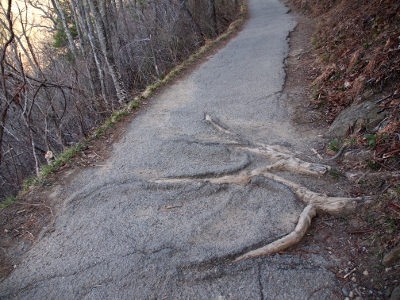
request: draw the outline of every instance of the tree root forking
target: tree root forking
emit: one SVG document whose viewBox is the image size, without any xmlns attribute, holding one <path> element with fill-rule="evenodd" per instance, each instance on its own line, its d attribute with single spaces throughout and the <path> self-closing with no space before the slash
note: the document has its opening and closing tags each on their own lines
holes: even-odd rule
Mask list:
<svg viewBox="0 0 400 300">
<path fill-rule="evenodd" d="M 209 121 L 213 127 L 225 134 L 230 135 L 235 141 L 239 141 L 246 146 L 230 146 L 258 155 L 267 157 L 275 162 L 268 166 L 250 171 L 242 171 L 238 174 L 207 178 L 175 178 L 154 180 L 155 183 L 165 183 L 208 182 L 215 184 L 232 184 L 245 185 L 258 175 L 280 183 L 288 187 L 306 206 L 300 215 L 299 220 L 295 228 L 291 233 L 265 246 L 248 252 L 240 256 L 232 261 L 236 263 L 249 258 L 254 258 L 277 253 L 299 242 L 304 236 L 311 225 L 312 219 L 319 213 L 328 213 L 334 215 L 344 214 L 353 212 L 361 206 L 368 205 L 372 199 L 371 197 L 359 197 L 355 198 L 337 197 L 330 197 L 325 194 L 313 192 L 309 190 L 305 187 L 270 172 L 276 170 L 284 170 L 313 175 L 323 175 L 331 169 L 330 166 L 307 162 L 295 157 L 288 151 L 282 147 L 251 143 L 232 132 L 209 115 L 205 113 L 205 120 Z"/>
</svg>

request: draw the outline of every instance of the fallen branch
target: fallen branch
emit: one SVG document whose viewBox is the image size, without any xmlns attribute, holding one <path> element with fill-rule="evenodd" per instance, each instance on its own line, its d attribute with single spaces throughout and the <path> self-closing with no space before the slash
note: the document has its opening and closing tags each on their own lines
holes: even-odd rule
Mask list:
<svg viewBox="0 0 400 300">
<path fill-rule="evenodd" d="M 400 209 L 400 205 L 395 202 L 390 202 L 390 204 Z"/>
<path fill-rule="evenodd" d="M 386 159 L 393 156 L 395 154 L 399 153 L 400 151 L 400 149 L 395 149 L 397 150 L 394 150 L 390 152 L 384 154 L 382 158 L 385 159 Z"/>
<path fill-rule="evenodd" d="M 345 274 L 343 278 L 345 279 L 355 272 L 357 269 L 355 268 L 353 269 L 348 273 L 346 275 Z"/>
<path fill-rule="evenodd" d="M 318 153 L 316 149 L 312 148 L 310 148 L 318 157 L 320 160 L 323 160 L 323 157 Z"/>
</svg>

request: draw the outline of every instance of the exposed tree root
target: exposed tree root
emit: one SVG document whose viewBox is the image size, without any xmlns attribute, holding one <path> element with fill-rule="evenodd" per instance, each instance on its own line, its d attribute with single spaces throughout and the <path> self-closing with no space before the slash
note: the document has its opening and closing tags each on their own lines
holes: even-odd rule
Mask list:
<svg viewBox="0 0 400 300">
<path fill-rule="evenodd" d="M 327 161 L 333 161 L 338 158 L 342 155 L 344 150 L 347 148 L 347 144 L 344 144 L 340 149 L 333 157 L 326 159 L 324 160 Z"/>
<path fill-rule="evenodd" d="M 212 118 L 209 114 L 205 114 L 204 116 L 205 120 L 210 122 L 213 127 L 217 129 L 217 130 L 226 134 L 230 136 L 234 139 L 234 142 L 239 143 L 246 145 L 250 144 L 251 143 L 242 137 L 232 132 L 223 125 L 217 120 Z"/>
<path fill-rule="evenodd" d="M 279 160 L 269 167 L 269 170 L 289 170 L 296 171 L 302 173 L 314 175 L 323 175 L 332 168 L 326 165 L 312 163 L 306 162 L 292 156 L 292 155 L 279 151 L 283 147 L 275 146 L 260 145 L 260 147 L 256 148 L 248 148 L 240 147 L 239 149 L 264 156 L 268 157 L 270 159 L 275 160 Z"/>
<path fill-rule="evenodd" d="M 205 120 L 210 122 L 216 129 L 229 135 L 233 135 L 235 134 L 227 129 L 216 120 L 212 118 L 209 114 L 205 114 L 204 119 L 205 117 Z"/>
<path fill-rule="evenodd" d="M 294 231 L 287 235 L 265 246 L 252 251 L 250 251 L 236 258 L 233 262 L 239 262 L 246 259 L 259 257 L 264 256 L 268 254 L 273 254 L 283 250 L 299 242 L 303 237 L 306 233 L 309 227 L 311 226 L 312 218 L 316 216 L 316 210 L 314 204 L 308 204 L 302 212 L 299 219 L 298 223 Z"/>
<path fill-rule="evenodd" d="M 234 262 L 238 262 L 246 259 L 273 254 L 281 251 L 299 242 L 304 236 L 311 224 L 312 219 L 319 213 L 328 213 L 334 215 L 344 214 L 353 212 L 362 205 L 370 204 L 371 198 L 367 197 L 348 198 L 344 197 L 329 197 L 325 194 L 313 192 L 300 185 L 276 175 L 268 172 L 270 170 L 268 167 L 263 169 L 257 169 L 250 172 L 242 172 L 236 175 L 229 175 L 217 178 L 191 179 L 168 179 L 155 181 L 159 183 L 177 183 L 199 181 L 206 181 L 211 183 L 220 184 L 226 183 L 235 184 L 244 184 L 248 182 L 253 178 L 258 176 L 262 176 L 283 184 L 290 188 L 295 195 L 303 202 L 307 204 L 301 214 L 297 225 L 294 231 L 280 239 L 265 246 L 249 252 L 235 259 Z"/>
<path fill-rule="evenodd" d="M 281 251 L 299 242 L 303 237 L 311 225 L 312 219 L 319 213 L 328 213 L 334 215 L 350 213 L 361 207 L 371 202 L 371 197 L 348 198 L 344 197 L 330 197 L 325 194 L 313 192 L 309 190 L 305 187 L 270 172 L 276 170 L 286 170 L 313 175 L 323 175 L 331 168 L 325 165 L 306 162 L 295 157 L 283 147 L 258 144 L 254 145 L 232 132 L 215 120 L 209 115 L 205 115 L 205 119 L 208 121 L 218 130 L 233 137 L 236 141 L 240 141 L 247 146 L 230 146 L 258 155 L 265 156 L 276 162 L 268 166 L 248 171 L 243 171 L 237 174 L 208 178 L 173 178 L 156 180 L 155 183 L 167 183 L 204 182 L 208 182 L 216 184 L 232 184 L 245 185 L 250 182 L 253 178 L 260 176 L 267 178 L 280 183 L 288 187 L 306 206 L 300 215 L 299 220 L 295 228 L 291 233 L 265 246 L 244 254 L 236 258 L 233 262 L 238 262 L 250 258 L 273 254 Z"/>
<path fill-rule="evenodd" d="M 370 203 L 372 199 L 368 197 L 347 198 L 343 197 L 328 197 L 327 195 L 313 192 L 304 187 L 276 175 L 264 172 L 261 175 L 265 177 L 281 183 L 289 187 L 300 200 L 307 204 L 301 214 L 297 225 L 294 231 L 280 239 L 265 246 L 249 252 L 235 259 L 234 262 L 238 262 L 250 258 L 273 254 L 281 251 L 299 242 L 305 234 L 310 226 L 312 220 L 316 215 L 318 213 L 328 213 L 332 215 L 336 215 L 353 212 L 362 205 L 365 205 Z"/>
<path fill-rule="evenodd" d="M 382 173 L 378 172 L 374 173 L 346 173 L 345 175 L 349 180 L 354 181 L 359 181 L 360 179 L 371 180 L 388 180 L 394 178 L 400 178 L 400 173 L 399 171 L 395 171 L 393 172 L 386 172 Z"/>
</svg>

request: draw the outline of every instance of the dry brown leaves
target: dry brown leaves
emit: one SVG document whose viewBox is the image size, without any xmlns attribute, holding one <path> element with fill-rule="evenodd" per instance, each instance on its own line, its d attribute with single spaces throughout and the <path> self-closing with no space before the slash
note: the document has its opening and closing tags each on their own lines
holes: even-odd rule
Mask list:
<svg viewBox="0 0 400 300">
<path fill-rule="evenodd" d="M 388 158 L 398 154 L 400 147 L 400 129 L 399 125 L 400 105 L 400 2 L 396 0 L 365 0 L 361 1 L 343 0 L 339 1 L 321 0 L 317 1 L 305 0 L 291 0 L 294 4 L 304 12 L 319 18 L 319 24 L 312 40 L 318 59 L 316 66 L 320 74 L 312 83 L 314 105 L 324 111 L 326 122 L 331 123 L 343 109 L 353 104 L 357 104 L 367 100 L 379 102 L 383 112 L 388 116 L 384 125 L 377 131 L 378 135 L 386 138 L 377 140 L 377 158 Z M 371 132 L 361 131 L 361 135 Z"/>
</svg>

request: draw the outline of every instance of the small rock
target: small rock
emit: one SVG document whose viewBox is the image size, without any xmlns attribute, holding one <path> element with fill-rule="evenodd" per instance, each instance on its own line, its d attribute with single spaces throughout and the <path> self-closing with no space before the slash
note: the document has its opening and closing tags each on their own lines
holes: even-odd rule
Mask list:
<svg viewBox="0 0 400 300">
<path fill-rule="evenodd" d="M 398 262 L 400 261 L 400 245 L 393 249 L 388 253 L 385 255 L 382 261 L 382 263 L 385 267 L 389 267 L 394 265 Z"/>
<path fill-rule="evenodd" d="M 342 111 L 331 125 L 329 131 L 338 136 L 345 135 L 349 127 L 354 127 L 352 128 L 357 129 L 361 126 L 365 126 L 369 130 L 373 129 L 387 116 L 383 113 L 380 113 L 381 109 L 378 105 L 372 102 L 365 102 L 360 104 L 351 106 Z"/>
<path fill-rule="evenodd" d="M 349 293 L 348 290 L 344 287 L 343 286 L 342 291 L 343 295 L 347 297 L 348 295 L 349 297 Z"/>
<path fill-rule="evenodd" d="M 343 300 L 351 300 L 349 299 L 351 298 L 347 297 Z"/>
<path fill-rule="evenodd" d="M 343 156 L 343 163 L 347 163 L 362 162 L 369 160 L 367 159 L 372 159 L 374 154 L 373 155 L 373 151 L 370 150 L 357 149 L 353 150 L 350 150 L 345 152 Z"/>
<path fill-rule="evenodd" d="M 354 296 L 354 292 L 352 291 L 351 290 L 348 296 L 351 298 L 355 297 Z"/>
<path fill-rule="evenodd" d="M 393 289 L 392 287 L 387 287 L 385 290 L 385 291 L 384 295 L 385 299 L 389 299 Z"/>
<path fill-rule="evenodd" d="M 356 282 L 357 282 L 356 276 L 355 278 L 354 275 L 351 279 L 351 281 Z"/>
<path fill-rule="evenodd" d="M 398 286 L 392 291 L 391 295 L 390 300 L 400 300 L 400 286 Z"/>
<path fill-rule="evenodd" d="M 368 276 L 369 274 L 369 273 L 366 269 L 363 273 L 364 276 Z"/>
<path fill-rule="evenodd" d="M 363 298 L 358 296 L 354 299 L 357 300 L 363 300 Z"/>
</svg>

